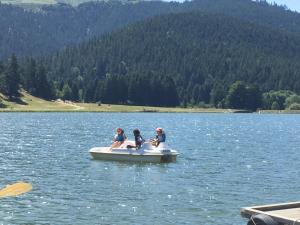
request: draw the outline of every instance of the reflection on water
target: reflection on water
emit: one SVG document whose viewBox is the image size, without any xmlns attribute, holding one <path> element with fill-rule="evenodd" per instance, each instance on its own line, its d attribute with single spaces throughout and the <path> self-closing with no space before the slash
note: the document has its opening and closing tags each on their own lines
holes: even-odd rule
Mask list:
<svg viewBox="0 0 300 225">
<path fill-rule="evenodd" d="M 247 224 L 239 215 L 239 207 L 269 203 L 296 201 L 300 188 L 299 164 L 300 150 L 300 115 L 212 114 L 102 113 L 0 113 L 0 186 L 22 180 L 31 182 L 34 188 L 30 193 L 14 198 L 0 199 L 0 224 L 147 224 Z M 140 128 L 143 137 L 149 139 L 155 135 L 155 128 L 159 126 L 165 128 L 169 144 L 181 153 L 176 163 L 164 164 L 143 164 L 100 161 L 91 160 L 87 150 L 95 146 L 106 146 L 110 144 L 115 127 L 123 127 L 127 135 L 132 138 L 132 129 Z"/>
</svg>

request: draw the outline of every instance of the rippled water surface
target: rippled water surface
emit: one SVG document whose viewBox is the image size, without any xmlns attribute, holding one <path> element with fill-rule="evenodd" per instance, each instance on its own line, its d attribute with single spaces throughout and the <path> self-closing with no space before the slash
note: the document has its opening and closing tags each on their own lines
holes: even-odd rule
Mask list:
<svg viewBox="0 0 300 225">
<path fill-rule="evenodd" d="M 217 224 L 221 225 L 246 224 L 246 220 L 240 217 L 239 210 L 244 206 L 293 201 L 299 201 L 300 185 L 300 115 L 220 114 L 182 114 L 134 113 L 130 114 L 120 113 L 0 113 L 0 187 L 22 180 L 32 182 L 33 191 L 18 197 L 0 199 L 0 224 L 175 224 Z M 95 146 L 105 146 L 110 145 L 114 130 L 118 126 L 123 127 L 128 136 L 132 138 L 131 129 L 140 128 L 144 137 L 149 138 L 154 135 L 154 129 L 158 126 L 165 128 L 167 135 L 167 142 L 181 153 L 176 163 L 164 164 L 138 164 L 91 160 L 88 150 Z"/>
</svg>

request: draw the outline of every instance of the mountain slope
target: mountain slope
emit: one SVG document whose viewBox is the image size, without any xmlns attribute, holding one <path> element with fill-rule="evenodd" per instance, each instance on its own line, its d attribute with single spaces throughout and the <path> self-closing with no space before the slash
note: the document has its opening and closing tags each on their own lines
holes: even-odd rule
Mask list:
<svg viewBox="0 0 300 225">
<path fill-rule="evenodd" d="M 43 5 L 56 4 L 60 3 L 67 4 L 71 5 L 76 6 L 80 4 L 88 2 L 92 2 L 93 0 L 2 0 L 1 2 L 5 4 L 10 4 L 24 6 L 29 4 L 32 5 L 36 4 Z M 94 3 L 95 2 L 99 1 L 98 0 L 94 0 Z"/>
<path fill-rule="evenodd" d="M 154 94 L 162 90 L 169 90 L 164 95 L 168 95 L 175 87 L 176 93 L 172 92 L 172 96 L 178 95 L 178 102 L 191 102 L 195 103 L 220 101 L 224 98 L 229 86 L 238 79 L 259 87 L 263 91 L 268 91 L 274 89 L 288 89 L 300 93 L 300 38 L 296 35 L 280 32 L 250 23 L 240 21 L 220 15 L 211 15 L 195 12 L 161 16 L 129 26 L 111 34 L 82 44 L 77 47 L 69 48 L 46 59 L 45 61 L 49 77 L 59 83 L 66 83 L 70 86 L 75 86 L 84 91 L 84 97 L 86 101 L 102 101 L 112 103 L 123 102 L 127 100 L 140 104 L 155 104 Z M 135 97 L 149 94 L 152 89 L 153 95 L 139 98 Z M 114 90 L 123 90 L 119 94 Z M 176 105 L 175 99 L 171 105 Z M 217 92 L 219 97 L 214 99 Z M 164 85 L 169 85 L 164 89 Z"/>
<path fill-rule="evenodd" d="M 0 28 L 2 32 L 0 34 L 0 59 L 4 59 L 14 53 L 20 56 L 33 55 L 40 55 L 47 54 L 70 45 L 76 44 L 115 30 L 135 22 L 159 15 L 173 13 L 186 12 L 198 10 L 203 12 L 215 14 L 222 14 L 242 20 L 272 28 L 300 34 L 300 14 L 288 11 L 281 7 L 271 6 L 263 2 L 254 2 L 250 0 L 194 0 L 196 1 L 182 3 L 152 2 L 125 3 L 116 1 L 110 2 L 93 2 L 82 4 L 77 7 L 72 7 L 64 4 L 56 5 L 43 6 L 33 11 L 10 5 L 0 4 Z"/>
<path fill-rule="evenodd" d="M 56 4 L 58 3 L 54 0 L 2 0 L 1 2 L 4 4 L 22 5 L 25 4 L 41 4 L 45 5 L 50 4 Z"/>
</svg>

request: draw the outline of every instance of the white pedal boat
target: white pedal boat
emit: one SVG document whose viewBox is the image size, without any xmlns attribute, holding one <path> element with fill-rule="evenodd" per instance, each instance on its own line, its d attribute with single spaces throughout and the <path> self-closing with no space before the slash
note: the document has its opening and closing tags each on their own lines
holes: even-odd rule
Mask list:
<svg viewBox="0 0 300 225">
<path fill-rule="evenodd" d="M 160 143 L 158 147 L 152 146 L 150 142 L 145 142 L 140 149 L 135 149 L 127 148 L 127 145 L 135 145 L 134 141 L 125 141 L 121 146 L 117 148 L 105 147 L 95 147 L 89 150 L 90 153 L 94 159 L 103 160 L 125 161 L 144 162 L 153 162 L 157 163 L 164 162 L 172 162 L 176 161 L 176 157 L 180 154 L 175 150 L 171 149 L 164 143 Z"/>
</svg>

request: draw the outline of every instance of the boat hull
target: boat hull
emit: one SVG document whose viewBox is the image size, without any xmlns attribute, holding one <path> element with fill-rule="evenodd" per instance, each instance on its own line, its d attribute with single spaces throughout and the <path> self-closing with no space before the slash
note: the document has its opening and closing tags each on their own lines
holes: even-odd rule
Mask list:
<svg viewBox="0 0 300 225">
<path fill-rule="evenodd" d="M 156 147 L 147 142 L 144 143 L 141 148 L 137 149 L 131 148 L 127 148 L 128 145 L 133 145 L 136 143 L 132 141 L 127 141 L 120 146 L 116 148 L 104 147 L 97 147 L 93 148 L 89 151 L 93 159 L 102 160 L 124 161 L 143 162 L 163 163 L 164 162 L 175 162 L 177 157 L 179 153 L 175 150 L 170 149 L 165 143 L 161 143 L 158 147 Z"/>
<path fill-rule="evenodd" d="M 177 157 L 177 155 L 160 155 L 140 154 L 128 154 L 104 153 L 90 152 L 91 156 L 92 154 L 93 159 L 100 160 L 120 161 L 121 161 L 143 162 L 162 163 L 167 162 L 175 162 Z"/>
</svg>

